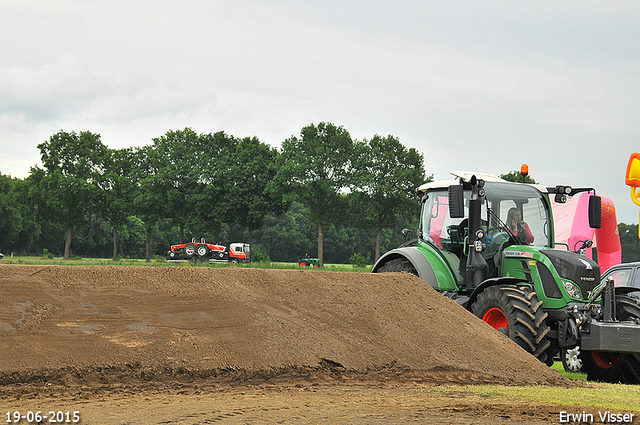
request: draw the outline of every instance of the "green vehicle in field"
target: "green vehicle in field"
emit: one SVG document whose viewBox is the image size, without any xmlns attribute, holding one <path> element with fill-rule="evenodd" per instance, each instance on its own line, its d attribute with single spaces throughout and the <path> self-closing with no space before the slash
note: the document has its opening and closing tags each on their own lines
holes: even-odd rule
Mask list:
<svg viewBox="0 0 640 425">
<path fill-rule="evenodd" d="M 599 228 L 601 224 L 601 203 L 593 188 L 550 187 L 509 182 L 492 175 L 454 171 L 455 180 L 427 183 L 416 189 L 423 203 L 420 224 L 416 239 L 384 254 L 374 265 L 373 272 L 406 272 L 415 274 L 443 295 L 449 297 L 496 329 L 504 333 L 525 350 L 546 364 L 552 364 L 554 356 L 561 350 L 580 346 L 581 359 L 589 380 L 640 384 L 640 300 L 628 294 L 629 288 L 614 287 L 613 281 L 601 282 L 598 263 L 578 252 L 555 248 L 552 210 L 549 196 L 554 195 L 556 202 L 566 202 L 567 197 L 582 192 L 590 192 L 589 221 L 591 227 Z"/>
<path fill-rule="evenodd" d="M 315 268 L 319 267 L 319 259 L 317 258 L 310 258 L 307 256 L 304 257 L 298 261 L 299 266 L 302 267 L 311 267 Z"/>
</svg>

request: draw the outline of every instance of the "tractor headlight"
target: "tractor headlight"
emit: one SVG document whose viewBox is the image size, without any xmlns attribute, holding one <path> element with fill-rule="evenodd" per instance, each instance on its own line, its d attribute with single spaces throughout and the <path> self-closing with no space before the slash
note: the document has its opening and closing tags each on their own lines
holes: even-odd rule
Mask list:
<svg viewBox="0 0 640 425">
<path fill-rule="evenodd" d="M 579 288 L 574 283 L 569 281 L 563 280 L 562 282 L 567 292 L 571 298 L 577 299 L 581 299 L 581 294 Z"/>
</svg>

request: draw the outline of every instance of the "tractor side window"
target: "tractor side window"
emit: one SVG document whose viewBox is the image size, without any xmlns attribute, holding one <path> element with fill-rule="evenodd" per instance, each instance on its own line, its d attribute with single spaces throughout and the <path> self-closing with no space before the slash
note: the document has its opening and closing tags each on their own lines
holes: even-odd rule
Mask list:
<svg viewBox="0 0 640 425">
<path fill-rule="evenodd" d="M 503 223 L 507 223 L 508 219 L 508 211 L 513 208 L 517 208 L 517 207 L 514 201 L 510 200 L 505 200 L 500 203 L 500 218 Z"/>
<path fill-rule="evenodd" d="M 613 278 L 614 282 L 614 286 L 618 287 L 619 286 L 626 286 L 629 284 L 629 280 L 631 273 L 631 269 L 624 269 L 616 271 L 608 276 L 608 277 Z"/>
<path fill-rule="evenodd" d="M 508 226 L 510 226 L 510 222 L 515 216 L 520 221 L 524 223 L 520 229 L 523 234 L 521 235 L 523 244 L 529 244 L 539 246 L 548 246 L 549 242 L 546 216 L 544 213 L 545 209 L 541 199 L 530 199 L 519 205 L 512 199 L 500 201 L 500 219 Z M 511 229 L 516 234 L 519 232 L 511 225 Z"/>
<path fill-rule="evenodd" d="M 449 200 L 447 191 L 435 191 L 429 193 L 428 198 L 423 207 L 421 225 L 422 238 L 432 243 L 438 247 L 454 273 L 455 279 L 459 282 L 464 281 L 464 271 L 465 263 L 460 259 L 463 257 L 464 243 L 468 226 L 466 224 L 468 220 L 460 218 L 452 219 L 449 214 Z"/>
<path fill-rule="evenodd" d="M 640 269 L 636 267 L 634 280 L 632 286 L 637 287 L 635 288 L 640 288 Z"/>
<path fill-rule="evenodd" d="M 463 219 L 451 219 L 449 215 L 449 204 L 448 193 L 444 191 L 429 192 L 429 197 L 423 208 L 421 227 L 423 237 L 439 247 L 447 251 L 456 251 L 454 245 L 459 245 L 461 242 L 460 237 L 464 230 L 458 228 Z"/>
<path fill-rule="evenodd" d="M 530 199 L 529 202 L 523 205 L 523 218 L 528 225 L 534 237 L 532 245 L 541 246 L 549 246 L 549 241 L 547 227 L 546 213 L 544 213 L 545 209 L 540 198 Z"/>
</svg>

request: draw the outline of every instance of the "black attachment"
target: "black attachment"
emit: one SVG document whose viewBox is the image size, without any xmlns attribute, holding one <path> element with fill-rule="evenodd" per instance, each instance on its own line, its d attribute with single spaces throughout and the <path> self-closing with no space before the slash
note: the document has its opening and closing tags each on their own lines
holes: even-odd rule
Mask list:
<svg viewBox="0 0 640 425">
<path fill-rule="evenodd" d="M 451 185 L 448 192 L 449 196 L 449 213 L 451 218 L 464 218 L 464 199 L 463 195 L 464 191 L 463 187 L 460 183 L 460 185 Z"/>
</svg>

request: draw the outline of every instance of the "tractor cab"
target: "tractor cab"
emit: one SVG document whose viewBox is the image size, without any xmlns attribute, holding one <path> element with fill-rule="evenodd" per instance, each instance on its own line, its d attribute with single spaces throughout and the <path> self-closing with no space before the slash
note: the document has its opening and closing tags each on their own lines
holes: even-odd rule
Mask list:
<svg viewBox="0 0 640 425">
<path fill-rule="evenodd" d="M 480 211 L 480 223 L 474 239 L 482 248 L 479 252 L 488 266 L 487 278 L 499 276 L 503 250 L 514 245 L 529 245 L 545 248 L 552 248 L 554 241 L 551 210 L 548 200 L 535 186 L 507 182 L 495 176 L 483 175 L 483 196 L 479 199 Z M 473 190 L 461 190 L 462 202 L 456 202 L 450 195 L 450 187 L 460 186 L 456 180 L 424 184 L 418 190 L 423 193 L 423 205 L 419 232 L 421 242 L 434 245 L 449 264 L 459 285 L 466 281 L 467 256 L 471 248 L 470 237 L 469 212 Z"/>
</svg>

